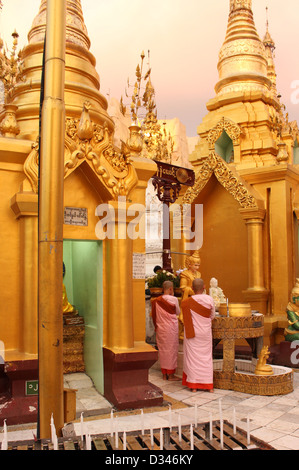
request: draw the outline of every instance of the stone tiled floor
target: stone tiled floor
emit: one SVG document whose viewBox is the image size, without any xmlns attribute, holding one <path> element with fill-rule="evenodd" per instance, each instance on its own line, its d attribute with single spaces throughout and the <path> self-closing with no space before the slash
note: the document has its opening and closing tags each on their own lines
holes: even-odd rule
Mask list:
<svg viewBox="0 0 299 470">
<path fill-rule="evenodd" d="M 294 372 L 294 391 L 288 395 L 268 397 L 250 395 L 232 391 L 215 389 L 213 394 L 205 391 L 191 392 L 179 382 L 163 382 L 160 372 L 154 368 L 150 372 L 150 381 L 163 389 L 165 396 L 165 406 L 158 409 L 135 410 L 128 412 L 114 412 L 112 422 L 110 416 L 113 406 L 96 391 L 90 378 L 84 374 L 71 374 L 65 376 L 65 386 L 77 389 L 77 414 L 78 418 L 74 424 L 75 432 L 80 436 L 80 416 L 83 412 L 85 431 L 91 434 L 105 432 L 113 425 L 118 426 L 119 432 L 152 427 L 157 428 L 177 425 L 179 414 L 182 425 L 189 424 L 197 419 L 198 423 L 207 421 L 211 418 L 215 420 L 219 419 L 219 400 L 221 399 L 223 418 L 232 422 L 235 408 L 236 425 L 246 430 L 247 426 L 247 416 L 250 420 L 250 430 L 252 435 L 270 444 L 277 450 L 299 450 L 299 372 Z M 35 432 L 34 425 L 30 425 L 18 429 L 18 427 L 9 428 L 9 440 L 22 439 L 32 439 L 32 433 Z M 0 442 L 3 434 L 0 428 Z M 168 407 L 167 400 L 172 404 Z"/>
</svg>

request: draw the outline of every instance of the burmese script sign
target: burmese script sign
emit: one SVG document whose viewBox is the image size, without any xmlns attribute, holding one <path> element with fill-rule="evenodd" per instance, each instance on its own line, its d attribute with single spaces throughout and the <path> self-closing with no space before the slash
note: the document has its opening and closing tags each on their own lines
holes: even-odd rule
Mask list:
<svg viewBox="0 0 299 470">
<path fill-rule="evenodd" d="M 195 181 L 195 175 L 194 171 L 189 169 L 180 167 L 162 162 L 156 160 L 157 168 L 157 172 L 154 178 L 155 178 L 173 183 L 180 184 L 188 186 L 193 186 Z"/>
<path fill-rule="evenodd" d="M 65 207 L 64 210 L 64 225 L 84 226 L 88 226 L 88 215 L 87 208 L 86 208 Z"/>
<path fill-rule="evenodd" d="M 146 258 L 145 254 L 139 253 L 133 253 L 133 279 L 145 279 L 146 263 Z"/>
</svg>

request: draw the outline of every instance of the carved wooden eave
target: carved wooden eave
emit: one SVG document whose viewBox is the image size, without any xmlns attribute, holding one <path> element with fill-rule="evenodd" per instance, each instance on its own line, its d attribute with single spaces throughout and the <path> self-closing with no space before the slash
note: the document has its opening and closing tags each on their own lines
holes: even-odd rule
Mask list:
<svg viewBox="0 0 299 470">
<path fill-rule="evenodd" d="M 182 200 L 182 204 L 190 204 L 194 203 L 196 199 L 211 177 L 213 173 L 219 182 L 232 196 L 239 204 L 241 209 L 258 209 L 264 207 L 264 202 L 259 195 L 235 170 L 233 166 L 226 163 L 215 151 L 215 144 L 224 130 L 232 141 L 234 146 L 240 145 L 240 138 L 242 131 L 240 126 L 227 118 L 223 117 L 217 124 L 208 134 L 207 139 L 209 147 L 209 155 L 198 160 L 195 178 L 195 185 L 187 190 Z"/>
<path fill-rule="evenodd" d="M 111 135 L 107 125 L 101 126 L 91 121 L 89 114 L 88 104 L 84 104 L 81 119 L 70 118 L 66 118 L 65 147 L 64 178 L 68 177 L 85 161 L 92 170 L 106 194 L 106 199 L 117 199 L 118 196 L 127 196 L 137 183 L 138 179 L 135 169 L 131 162 L 127 151 L 118 150 L 113 145 L 113 135 Z M 33 191 L 37 194 L 38 188 L 38 169 L 39 147 L 38 143 L 32 145 L 32 150 L 25 162 L 24 167 L 24 172 L 30 182 Z"/>
</svg>

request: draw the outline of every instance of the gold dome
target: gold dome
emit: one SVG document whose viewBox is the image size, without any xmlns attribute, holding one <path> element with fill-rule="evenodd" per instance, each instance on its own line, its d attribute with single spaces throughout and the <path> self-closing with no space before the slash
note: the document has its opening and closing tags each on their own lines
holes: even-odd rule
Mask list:
<svg viewBox="0 0 299 470">
<path fill-rule="evenodd" d="M 217 94 L 222 94 L 232 92 L 246 92 L 257 91 L 265 93 L 269 92 L 271 85 L 267 75 L 267 59 L 265 47 L 258 34 L 255 26 L 252 9 L 252 0 L 230 0 L 230 10 L 227 31 L 225 40 L 219 54 L 218 70 L 219 72 L 219 81 L 216 85 L 215 90 Z"/>
<path fill-rule="evenodd" d="M 66 56 L 65 79 L 65 102 L 66 116 L 80 118 L 84 103 L 88 100 L 90 104 L 90 116 L 95 123 L 102 125 L 106 122 L 111 133 L 114 129 L 113 121 L 107 113 L 108 104 L 106 99 L 100 92 L 100 79 L 95 67 L 96 60 L 89 50 L 90 42 L 82 11 L 81 0 L 67 0 L 66 33 Z M 17 118 L 21 131 L 19 136 L 22 138 L 35 140 L 38 134 L 41 81 L 44 41 L 46 29 L 46 18 L 47 0 L 41 0 L 41 4 L 37 15 L 33 21 L 32 26 L 28 34 L 28 44 L 23 51 L 23 69 L 25 80 L 19 83 L 15 88 L 13 103 L 18 105 Z"/>
</svg>

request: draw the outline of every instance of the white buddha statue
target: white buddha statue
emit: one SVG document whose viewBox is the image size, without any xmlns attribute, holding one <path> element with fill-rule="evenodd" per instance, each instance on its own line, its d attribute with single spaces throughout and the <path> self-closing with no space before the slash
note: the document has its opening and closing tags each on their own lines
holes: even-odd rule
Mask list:
<svg viewBox="0 0 299 470">
<path fill-rule="evenodd" d="M 224 294 L 222 289 L 218 286 L 218 280 L 215 278 L 211 278 L 210 283 L 209 294 L 213 299 L 215 304 L 216 310 L 218 310 L 221 303 L 226 303 L 226 298 Z"/>
</svg>

